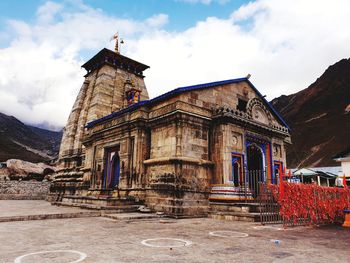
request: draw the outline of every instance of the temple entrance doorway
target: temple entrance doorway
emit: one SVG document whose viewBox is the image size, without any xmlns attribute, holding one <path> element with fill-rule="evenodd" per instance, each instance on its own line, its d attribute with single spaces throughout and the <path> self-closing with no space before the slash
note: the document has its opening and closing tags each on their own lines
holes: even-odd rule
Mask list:
<svg viewBox="0 0 350 263">
<path fill-rule="evenodd" d="M 103 189 L 113 189 L 117 186 L 119 185 L 120 169 L 120 159 L 118 151 L 119 151 L 119 147 L 115 148 L 107 149 L 106 152 L 105 167 L 104 172 Z"/>
<path fill-rule="evenodd" d="M 274 178 L 273 183 L 275 183 L 275 184 L 279 183 L 280 179 L 283 174 L 283 163 L 279 161 L 274 161 Z"/>
<path fill-rule="evenodd" d="M 264 182 L 264 156 L 263 151 L 257 144 L 253 143 L 247 147 L 247 169 L 248 181 L 249 187 L 253 194 L 253 197 L 257 197 L 259 188 L 259 182 Z"/>
</svg>

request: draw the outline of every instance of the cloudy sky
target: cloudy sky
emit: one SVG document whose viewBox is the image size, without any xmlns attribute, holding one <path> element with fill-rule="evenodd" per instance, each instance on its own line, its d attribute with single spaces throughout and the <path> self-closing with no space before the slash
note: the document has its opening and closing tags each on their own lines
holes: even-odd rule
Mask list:
<svg viewBox="0 0 350 263">
<path fill-rule="evenodd" d="M 147 86 L 150 96 L 154 97 L 177 87 L 245 76 L 252 73 L 251 81 L 269 100 L 281 95 L 294 93 L 307 87 L 319 77 L 329 65 L 350 56 L 350 0 L 259 0 L 255 1 L 233 0 L 145 0 L 141 1 L 119 0 L 74 0 L 52 1 L 34 0 L 30 1 L 10 0 L 2 0 L 0 6 L 0 112 L 16 117 L 25 123 L 59 129 L 64 126 L 74 101 L 83 81 L 84 70 L 80 66 L 104 47 L 114 49 L 110 38 L 117 30 L 125 42 L 121 53 L 152 67 L 145 72 Z"/>
</svg>

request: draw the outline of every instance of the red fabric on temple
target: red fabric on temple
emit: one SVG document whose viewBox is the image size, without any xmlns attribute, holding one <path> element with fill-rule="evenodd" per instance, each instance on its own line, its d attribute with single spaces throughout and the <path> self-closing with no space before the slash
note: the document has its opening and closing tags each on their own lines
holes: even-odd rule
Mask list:
<svg viewBox="0 0 350 263">
<path fill-rule="evenodd" d="M 279 195 L 280 200 L 284 198 L 284 188 L 283 179 L 285 171 L 285 168 L 284 170 L 283 168 L 282 173 L 280 173 L 280 181 L 279 179 L 280 183 L 280 197 Z"/>
</svg>

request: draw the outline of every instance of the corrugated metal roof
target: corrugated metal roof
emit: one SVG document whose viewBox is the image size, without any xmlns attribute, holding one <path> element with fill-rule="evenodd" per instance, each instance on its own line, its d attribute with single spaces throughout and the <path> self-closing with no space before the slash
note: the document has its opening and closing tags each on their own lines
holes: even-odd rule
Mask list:
<svg viewBox="0 0 350 263">
<path fill-rule="evenodd" d="M 335 177 L 342 173 L 342 168 L 341 166 L 338 166 L 334 167 L 316 167 L 306 168 L 296 169 L 292 169 L 293 174 L 298 175 L 302 174 L 301 173 L 306 176 L 311 175 L 315 175 L 319 173 L 324 173 L 330 176 L 335 176 Z"/>
<path fill-rule="evenodd" d="M 342 168 L 341 166 L 337 166 L 335 167 L 317 167 L 311 168 L 315 171 L 318 171 L 337 176 L 340 174 L 338 173 L 342 173 Z"/>
</svg>

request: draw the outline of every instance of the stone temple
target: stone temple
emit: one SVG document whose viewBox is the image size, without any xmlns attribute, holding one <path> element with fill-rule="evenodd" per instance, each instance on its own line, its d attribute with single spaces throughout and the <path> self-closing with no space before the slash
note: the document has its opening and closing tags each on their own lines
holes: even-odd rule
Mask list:
<svg viewBox="0 0 350 263">
<path fill-rule="evenodd" d="M 149 67 L 109 49 L 103 49 L 81 67 L 88 71 L 65 127 L 59 155 L 60 168 L 51 187 L 51 202 L 103 208 L 133 209 L 136 204 L 143 204 L 153 211 L 160 211 L 175 217 L 205 216 L 210 212 L 210 202 L 231 202 L 255 199 L 259 182 L 277 183 L 280 174 L 286 165 L 286 144 L 290 144 L 289 128 L 283 119 L 247 78 L 238 78 L 178 88 L 150 100 L 145 84 L 143 72 Z"/>
</svg>

